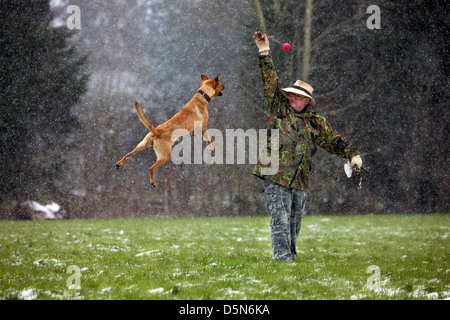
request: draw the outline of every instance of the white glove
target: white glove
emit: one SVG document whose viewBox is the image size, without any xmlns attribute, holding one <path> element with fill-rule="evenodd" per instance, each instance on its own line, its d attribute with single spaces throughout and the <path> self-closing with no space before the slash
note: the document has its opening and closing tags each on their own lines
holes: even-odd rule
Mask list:
<svg viewBox="0 0 450 320">
<path fill-rule="evenodd" d="M 266 35 L 261 33 L 262 32 L 255 32 L 253 38 L 253 39 L 259 50 L 259 52 L 266 51 L 270 50 L 269 44 L 269 40 Z"/>
<path fill-rule="evenodd" d="M 356 165 L 360 170 L 362 167 L 362 160 L 360 156 L 361 155 L 355 155 L 357 156 L 353 156 L 351 159 L 350 167 L 352 168 Z"/>
</svg>

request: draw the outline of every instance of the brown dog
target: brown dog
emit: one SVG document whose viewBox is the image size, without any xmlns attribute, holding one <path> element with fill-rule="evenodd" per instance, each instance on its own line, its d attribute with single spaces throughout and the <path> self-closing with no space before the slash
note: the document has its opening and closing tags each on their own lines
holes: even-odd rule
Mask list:
<svg viewBox="0 0 450 320">
<path fill-rule="evenodd" d="M 213 79 L 209 79 L 206 75 L 202 74 L 202 86 L 188 103 L 176 114 L 171 119 L 155 128 L 145 115 L 139 104 L 135 102 L 136 111 L 141 121 L 150 131 L 134 150 L 125 155 L 115 166 L 117 169 L 121 168 L 127 159 L 138 152 L 152 146 L 157 156 L 157 161 L 149 168 L 151 185 L 156 186 L 154 175 L 155 170 L 167 162 L 171 155 L 173 143 L 181 136 L 189 132 L 195 135 L 195 122 L 201 122 L 201 132 L 209 148 L 214 152 L 214 149 L 211 144 L 211 140 L 207 132 L 207 123 L 209 118 L 207 106 L 211 99 L 217 96 L 221 96 L 224 85 L 219 82 L 219 74 Z M 177 131 L 173 134 L 176 129 Z"/>
</svg>

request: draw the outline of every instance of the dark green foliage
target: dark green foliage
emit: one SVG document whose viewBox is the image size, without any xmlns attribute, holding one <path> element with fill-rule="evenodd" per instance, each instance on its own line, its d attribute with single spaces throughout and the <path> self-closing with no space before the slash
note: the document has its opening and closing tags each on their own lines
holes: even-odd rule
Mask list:
<svg viewBox="0 0 450 320">
<path fill-rule="evenodd" d="M 2 23 L 0 29 L 0 99 L 0 148 L 1 166 L 0 170 L 1 202 L 25 199 L 37 194 L 44 197 L 54 189 L 54 180 L 58 175 L 63 164 L 63 154 L 66 146 L 64 136 L 78 126 L 78 121 L 71 111 L 72 106 L 77 103 L 86 89 L 87 77 L 80 74 L 79 70 L 85 59 L 78 57 L 74 48 L 68 45 L 70 34 L 67 28 L 53 28 L 49 26 L 51 19 L 49 4 L 47 0 L 33 1 L 16 0 L 12 1 L 1 1 L 0 16 Z"/>
</svg>

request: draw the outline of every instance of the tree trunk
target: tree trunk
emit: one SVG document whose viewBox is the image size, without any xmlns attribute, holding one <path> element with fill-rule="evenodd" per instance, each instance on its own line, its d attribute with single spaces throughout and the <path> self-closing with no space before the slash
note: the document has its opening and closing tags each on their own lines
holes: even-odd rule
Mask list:
<svg viewBox="0 0 450 320">
<path fill-rule="evenodd" d="M 302 80 L 307 81 L 310 73 L 311 47 L 311 22 L 312 18 L 313 0 L 307 0 L 306 3 L 305 21 L 304 26 L 304 41 L 303 50 L 302 73 Z"/>
<path fill-rule="evenodd" d="M 267 34 L 267 30 L 266 28 L 265 21 L 261 5 L 259 0 L 254 0 L 255 7 L 259 22 L 261 31 L 262 33 Z"/>
</svg>

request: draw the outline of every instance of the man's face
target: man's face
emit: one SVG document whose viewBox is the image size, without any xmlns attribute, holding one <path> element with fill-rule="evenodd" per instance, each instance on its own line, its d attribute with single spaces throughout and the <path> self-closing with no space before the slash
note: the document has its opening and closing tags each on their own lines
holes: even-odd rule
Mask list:
<svg viewBox="0 0 450 320">
<path fill-rule="evenodd" d="M 300 112 L 305 108 L 305 107 L 311 100 L 310 98 L 300 95 L 292 93 L 290 93 L 288 97 L 290 104 L 295 111 Z"/>
</svg>

